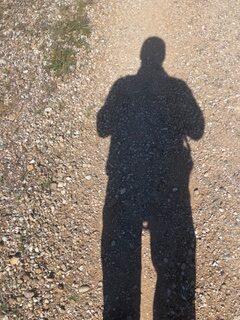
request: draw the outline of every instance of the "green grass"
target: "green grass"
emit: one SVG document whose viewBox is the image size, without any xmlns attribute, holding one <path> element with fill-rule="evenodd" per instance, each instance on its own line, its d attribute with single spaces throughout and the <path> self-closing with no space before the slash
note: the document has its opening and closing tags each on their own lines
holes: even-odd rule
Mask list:
<svg viewBox="0 0 240 320">
<path fill-rule="evenodd" d="M 76 62 L 75 59 L 75 53 L 72 48 L 68 48 L 56 47 L 52 52 L 49 62 L 48 69 L 53 70 L 56 75 L 59 76 L 69 71 L 71 66 L 74 66 Z"/>
<path fill-rule="evenodd" d="M 89 23 L 88 19 L 84 16 L 85 17 L 80 17 L 73 20 L 69 20 L 60 22 L 57 23 L 56 28 L 56 33 L 57 40 L 59 43 L 63 43 L 72 46 L 80 47 L 86 44 L 86 39 L 90 34 L 90 30 Z"/>
<path fill-rule="evenodd" d="M 7 304 L 3 303 L 0 304 L 0 309 L 3 313 L 7 313 L 9 310 L 9 306 Z"/>
<path fill-rule="evenodd" d="M 4 176 L 2 174 L 0 177 L 0 184 L 2 184 L 3 186 L 4 182 Z"/>
<path fill-rule="evenodd" d="M 71 295 L 69 298 L 69 300 L 76 302 L 80 299 L 79 298 L 77 295 Z"/>
<path fill-rule="evenodd" d="M 62 20 L 57 22 L 53 28 L 53 43 L 54 43 L 50 58 L 48 60 L 48 69 L 54 72 L 56 76 L 61 76 L 69 72 L 76 63 L 76 49 L 87 45 L 87 39 L 91 32 L 89 20 L 86 13 L 86 1 L 80 0 L 76 0 L 75 8 L 69 7 L 62 7 L 61 12 Z"/>
<path fill-rule="evenodd" d="M 49 191 L 50 190 L 50 186 L 52 181 L 50 178 L 48 178 L 46 179 L 40 183 L 42 190 Z"/>
</svg>

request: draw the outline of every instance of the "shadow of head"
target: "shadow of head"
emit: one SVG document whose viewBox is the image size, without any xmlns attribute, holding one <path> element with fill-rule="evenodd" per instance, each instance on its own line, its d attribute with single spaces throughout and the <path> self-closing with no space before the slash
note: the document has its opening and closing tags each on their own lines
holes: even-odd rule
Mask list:
<svg viewBox="0 0 240 320">
<path fill-rule="evenodd" d="M 142 46 L 141 52 L 140 54 L 140 58 L 142 62 L 142 65 L 162 65 L 163 62 L 165 58 L 165 54 L 166 50 L 165 48 L 165 44 L 163 40 L 157 37 L 149 37 L 149 38 L 145 40 Z"/>
</svg>

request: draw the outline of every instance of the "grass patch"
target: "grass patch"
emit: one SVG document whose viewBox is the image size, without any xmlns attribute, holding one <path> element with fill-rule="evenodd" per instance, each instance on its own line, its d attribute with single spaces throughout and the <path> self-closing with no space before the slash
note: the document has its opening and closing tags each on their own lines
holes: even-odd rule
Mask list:
<svg viewBox="0 0 240 320">
<path fill-rule="evenodd" d="M 57 22 L 53 28 L 53 41 L 54 43 L 50 58 L 48 61 L 48 69 L 53 71 L 57 75 L 55 76 L 60 76 L 69 72 L 76 63 L 76 49 L 87 45 L 87 39 L 91 33 L 90 24 L 89 20 L 86 13 L 86 8 L 87 2 L 83 0 L 76 0 L 75 6 L 66 6 L 61 8 L 60 11 L 62 19 Z"/>
<path fill-rule="evenodd" d="M 8 313 L 9 311 L 9 306 L 5 303 L 0 303 L 0 311 L 4 314 Z"/>
<path fill-rule="evenodd" d="M 86 40 L 87 38 L 90 34 L 90 29 L 88 23 L 88 22 L 83 19 L 78 20 L 76 19 L 57 23 L 56 29 L 56 33 L 58 38 L 58 42 L 61 43 L 67 44 L 71 46 L 82 47 L 80 46 L 86 45 Z"/>
<path fill-rule="evenodd" d="M 76 302 L 79 300 L 79 299 L 77 295 L 71 295 L 69 298 L 69 300 Z"/>
<path fill-rule="evenodd" d="M 42 181 L 40 185 L 41 185 L 42 190 L 47 191 L 51 190 L 50 189 L 51 181 L 51 179 L 47 179 L 43 181 Z"/>
<path fill-rule="evenodd" d="M 53 49 L 49 62 L 48 69 L 53 70 L 56 75 L 59 76 L 63 74 L 68 72 L 70 70 L 71 66 L 74 66 L 76 62 L 75 57 L 75 52 L 70 48 L 64 48 L 58 47 L 54 49 Z"/>
<path fill-rule="evenodd" d="M 0 184 L 2 184 L 3 186 L 4 182 L 4 176 L 2 175 L 0 175 Z"/>
</svg>

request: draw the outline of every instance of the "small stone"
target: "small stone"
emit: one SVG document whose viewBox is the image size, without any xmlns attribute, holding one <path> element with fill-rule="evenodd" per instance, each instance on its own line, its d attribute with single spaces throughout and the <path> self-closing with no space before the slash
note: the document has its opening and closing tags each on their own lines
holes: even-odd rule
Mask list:
<svg viewBox="0 0 240 320">
<path fill-rule="evenodd" d="M 84 285 L 79 288 L 79 293 L 85 293 L 89 291 L 90 289 L 91 288 L 87 285 Z"/>
<path fill-rule="evenodd" d="M 123 187 L 120 191 L 120 194 L 123 195 L 126 191 L 125 187 L 124 189 Z"/>
<path fill-rule="evenodd" d="M 213 261 L 212 266 L 214 267 L 218 266 L 218 262 L 217 261 Z"/>
<path fill-rule="evenodd" d="M 116 244 L 116 241 L 114 239 L 111 243 L 111 245 L 113 248 Z"/>
<path fill-rule="evenodd" d="M 52 112 L 52 108 L 48 107 L 46 109 L 45 107 L 44 113 L 46 114 L 50 114 Z"/>
<path fill-rule="evenodd" d="M 30 291 L 26 291 L 28 292 L 24 292 L 24 296 L 29 299 L 30 299 L 34 296 L 34 292 Z"/>
<path fill-rule="evenodd" d="M 11 265 L 18 265 L 20 262 L 19 258 L 15 257 L 12 257 L 10 260 Z"/>
<path fill-rule="evenodd" d="M 7 117 L 9 121 L 15 121 L 16 117 L 16 116 L 13 112 L 11 115 L 10 113 Z"/>
<path fill-rule="evenodd" d="M 172 190 L 173 192 L 177 192 L 178 190 L 177 186 L 176 188 L 175 186 Z"/>
<path fill-rule="evenodd" d="M 2 139 L 0 137 L 0 150 L 4 149 L 4 144 Z"/>
<path fill-rule="evenodd" d="M 8 300 L 8 302 L 11 306 L 12 305 L 16 304 L 16 300 L 15 300 L 11 298 Z"/>
<path fill-rule="evenodd" d="M 34 168 L 33 164 L 29 164 L 28 166 L 27 164 L 27 170 L 28 172 L 32 172 L 34 169 Z"/>
<path fill-rule="evenodd" d="M 196 288 L 196 293 L 199 294 L 201 293 L 201 289 L 200 288 Z"/>
<path fill-rule="evenodd" d="M 41 274 L 41 272 L 42 272 L 40 268 L 39 268 L 35 270 L 36 274 Z"/>
<path fill-rule="evenodd" d="M 90 180 L 93 178 L 89 175 L 84 177 L 86 178 L 85 179 L 89 181 Z"/>
<path fill-rule="evenodd" d="M 62 263 L 61 268 L 63 271 L 67 271 L 67 267 L 63 264 Z"/>
<path fill-rule="evenodd" d="M 63 188 L 64 187 L 64 183 L 63 182 L 59 182 L 57 186 L 59 187 L 57 188 Z"/>
<path fill-rule="evenodd" d="M 55 191 L 57 188 L 57 184 L 55 183 L 51 183 L 50 185 L 50 189 L 53 191 Z"/>
<path fill-rule="evenodd" d="M 181 269 L 184 270 L 186 269 L 186 264 L 184 262 L 181 266 Z"/>
</svg>

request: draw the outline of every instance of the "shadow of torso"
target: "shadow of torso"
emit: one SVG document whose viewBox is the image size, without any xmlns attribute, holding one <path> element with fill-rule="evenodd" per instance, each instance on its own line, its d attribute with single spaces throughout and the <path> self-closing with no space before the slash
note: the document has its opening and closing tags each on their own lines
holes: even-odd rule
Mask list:
<svg viewBox="0 0 240 320">
<path fill-rule="evenodd" d="M 177 188 L 181 191 L 188 186 L 187 182 L 192 166 L 192 162 L 187 137 L 198 138 L 200 128 L 195 126 L 196 115 L 199 119 L 199 109 L 190 91 L 183 81 L 168 77 L 168 75 L 161 69 L 149 74 L 142 70 L 135 76 L 128 76 L 117 81 L 113 87 L 105 105 L 100 112 L 98 118 L 98 131 L 100 136 L 111 136 L 111 142 L 106 171 L 109 177 L 109 191 L 114 199 L 120 199 L 124 203 L 137 201 L 140 206 L 145 202 L 159 201 L 166 186 L 171 189 Z M 179 181 L 179 169 L 186 171 L 180 175 L 186 181 Z"/>
</svg>

